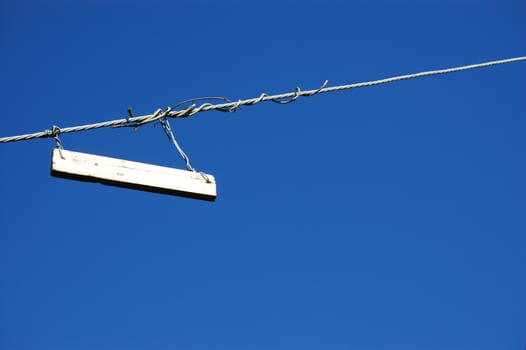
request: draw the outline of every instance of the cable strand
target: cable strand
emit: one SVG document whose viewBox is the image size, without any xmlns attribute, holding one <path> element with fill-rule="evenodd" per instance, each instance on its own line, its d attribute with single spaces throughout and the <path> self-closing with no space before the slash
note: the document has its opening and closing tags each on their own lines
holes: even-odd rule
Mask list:
<svg viewBox="0 0 526 350">
<path fill-rule="evenodd" d="M 333 92 L 373 86 L 429 76 L 439 75 L 517 62 L 522 61 L 526 61 L 526 56 L 511 58 L 444 69 L 427 71 L 404 75 L 397 76 L 376 80 L 336 86 L 326 87 L 328 80 L 319 89 L 302 91 L 298 86 L 294 92 L 271 95 L 263 93 L 258 97 L 233 102 L 225 98 L 197 98 L 184 101 L 184 103 L 193 102 L 205 99 L 218 99 L 228 101 L 224 103 L 214 104 L 207 102 L 197 106 L 193 104 L 182 110 L 172 110 L 168 107 L 167 111 L 158 110 L 153 114 L 142 116 L 136 116 L 123 119 L 119 119 L 92 124 L 63 128 L 60 129 L 60 134 L 84 131 L 107 127 L 112 127 L 131 126 L 138 127 L 167 117 L 176 118 L 191 117 L 198 113 L 213 110 L 224 112 L 233 112 L 242 106 L 247 105 L 254 105 L 263 102 L 270 101 L 281 104 L 287 104 L 295 101 L 300 97 L 308 97 L 323 93 Z M 57 134 L 52 130 L 46 130 L 34 133 L 0 138 L 0 143 L 4 143 L 29 140 L 32 139 L 53 137 Z"/>
</svg>

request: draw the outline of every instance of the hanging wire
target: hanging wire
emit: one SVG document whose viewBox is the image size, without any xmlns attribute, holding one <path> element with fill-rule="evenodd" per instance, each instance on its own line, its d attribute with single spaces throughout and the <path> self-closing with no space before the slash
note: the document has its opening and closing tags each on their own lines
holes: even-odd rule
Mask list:
<svg viewBox="0 0 526 350">
<path fill-rule="evenodd" d="M 492 66 L 506 64 L 523 61 L 526 61 L 526 56 L 512 58 L 456 67 L 438 70 L 427 71 L 382 79 L 330 87 L 326 87 L 327 80 L 319 89 L 303 91 L 298 87 L 292 92 L 274 95 L 269 95 L 262 93 L 259 97 L 233 102 L 225 98 L 220 97 L 216 98 L 198 98 L 184 101 L 174 106 L 206 99 L 220 99 L 226 101 L 225 103 L 213 104 L 206 102 L 197 107 L 194 103 L 182 110 L 174 110 L 170 108 L 166 111 L 158 110 L 151 115 L 141 116 L 136 116 L 97 123 L 71 127 L 60 129 L 60 133 L 68 133 L 77 132 L 107 127 L 114 127 L 131 126 L 136 128 L 140 126 L 166 118 L 177 118 L 190 117 L 198 113 L 213 110 L 224 112 L 232 112 L 244 105 L 254 105 L 263 102 L 270 101 L 281 104 L 286 104 L 297 100 L 300 96 L 307 97 L 323 93 L 347 90 L 390 83 L 429 76 L 439 75 Z M 46 130 L 41 132 L 0 138 L 0 143 L 5 143 L 40 138 L 53 137 L 53 130 Z"/>
<path fill-rule="evenodd" d="M 187 170 L 195 172 L 196 170 L 193 168 L 187 155 L 183 150 L 177 141 L 174 135 L 170 124 L 167 118 L 163 117 L 163 118 L 159 119 L 159 123 L 160 123 L 164 131 L 168 137 L 172 142 L 183 159 L 185 161 Z"/>
<path fill-rule="evenodd" d="M 181 156 L 185 162 L 187 170 L 190 171 L 197 172 L 192 166 L 189 158 L 180 145 L 175 137 L 167 116 L 171 110 L 186 104 L 198 101 L 209 100 L 219 100 L 228 102 L 232 102 L 228 99 L 223 97 L 202 97 L 198 98 L 194 98 L 185 100 L 178 103 L 170 107 L 159 116 L 161 110 L 156 111 L 154 114 L 155 118 L 157 118 L 163 129 L 165 133 L 176 148 L 178 152 Z M 210 183 L 211 181 L 205 173 L 199 172 L 205 181 L 205 182 Z M 224 112 L 229 112 L 229 109 L 219 109 L 219 111 Z M 196 104 L 192 104 L 187 108 L 194 108 Z"/>
</svg>

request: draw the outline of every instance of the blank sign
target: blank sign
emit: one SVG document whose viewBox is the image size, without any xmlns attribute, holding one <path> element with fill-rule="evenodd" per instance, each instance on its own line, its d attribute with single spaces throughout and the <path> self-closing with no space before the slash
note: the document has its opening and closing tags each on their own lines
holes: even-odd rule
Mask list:
<svg viewBox="0 0 526 350">
<path fill-rule="evenodd" d="M 71 151 L 55 148 L 52 154 L 51 175 L 56 177 L 91 182 L 97 182 L 102 184 L 139 190 L 173 195 L 210 201 L 214 201 L 217 195 L 216 190 L 216 184 L 214 176 L 208 174 L 125 160 Z"/>
</svg>

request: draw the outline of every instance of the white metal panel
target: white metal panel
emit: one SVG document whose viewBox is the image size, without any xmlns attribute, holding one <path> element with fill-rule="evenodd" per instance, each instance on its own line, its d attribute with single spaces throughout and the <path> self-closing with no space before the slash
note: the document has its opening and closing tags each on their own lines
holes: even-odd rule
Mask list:
<svg viewBox="0 0 526 350">
<path fill-rule="evenodd" d="M 71 151 L 55 148 L 52 155 L 51 176 L 90 182 L 98 182 L 103 184 L 152 192 L 168 194 L 212 201 L 216 199 L 216 184 L 214 176 L 207 174 L 131 161 Z"/>
</svg>

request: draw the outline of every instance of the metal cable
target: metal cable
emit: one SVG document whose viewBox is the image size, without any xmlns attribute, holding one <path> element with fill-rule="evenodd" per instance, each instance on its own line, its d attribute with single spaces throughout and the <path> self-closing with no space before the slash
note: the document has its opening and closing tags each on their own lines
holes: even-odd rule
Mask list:
<svg viewBox="0 0 526 350">
<path fill-rule="evenodd" d="M 169 107 L 166 111 L 158 110 L 153 114 L 142 116 L 132 117 L 125 119 L 119 119 L 92 124 L 63 128 L 58 129 L 60 133 L 69 133 L 90 130 L 99 128 L 129 126 L 136 127 L 159 120 L 165 117 L 176 118 L 189 117 L 201 112 L 215 110 L 226 112 L 232 112 L 244 105 L 254 105 L 261 102 L 271 101 L 282 104 L 291 103 L 301 96 L 306 97 L 322 93 L 332 92 L 385 84 L 403 80 L 413 79 L 428 76 L 446 74 L 480 68 L 522 61 L 526 61 L 526 56 L 512 58 L 481 63 L 445 69 L 428 71 L 398 76 L 377 80 L 350 84 L 330 87 L 326 87 L 327 81 L 319 88 L 314 90 L 301 91 L 299 87 L 293 92 L 274 95 L 269 95 L 262 93 L 260 97 L 218 104 L 204 103 L 197 107 L 194 103 L 183 110 L 172 111 Z M 0 138 L 0 143 L 20 141 L 38 138 L 56 137 L 58 131 L 55 129 L 30 134 L 20 135 Z M 200 100 L 201 98 L 189 100 L 187 102 Z"/>
</svg>

